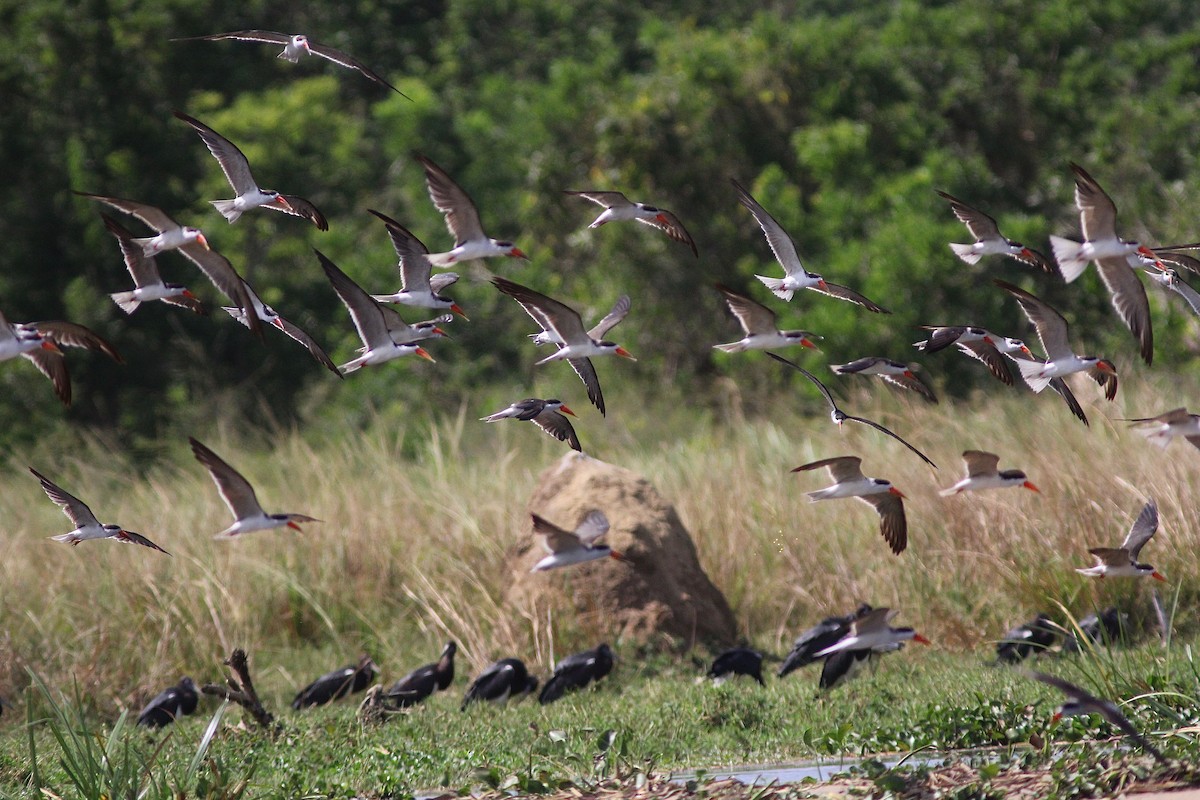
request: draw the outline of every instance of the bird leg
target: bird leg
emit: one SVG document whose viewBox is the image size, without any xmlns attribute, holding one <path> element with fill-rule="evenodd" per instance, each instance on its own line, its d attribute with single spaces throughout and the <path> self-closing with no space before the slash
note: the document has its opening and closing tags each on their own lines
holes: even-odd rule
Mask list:
<svg viewBox="0 0 1200 800">
<path fill-rule="evenodd" d="M 273 716 L 262 704 L 255 690 L 249 672 L 248 657 L 245 651 L 237 647 L 223 664 L 234 672 L 238 679 L 226 676 L 227 687 L 217 684 L 205 684 L 201 690 L 204 694 L 216 696 L 222 699 L 236 703 L 246 709 L 258 724 L 272 732 L 277 732 L 282 729 Z"/>
</svg>

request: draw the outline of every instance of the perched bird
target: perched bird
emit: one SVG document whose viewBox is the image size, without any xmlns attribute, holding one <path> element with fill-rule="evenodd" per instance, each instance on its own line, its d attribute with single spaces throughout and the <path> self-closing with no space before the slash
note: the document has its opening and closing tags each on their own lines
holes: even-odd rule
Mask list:
<svg viewBox="0 0 1200 800">
<path fill-rule="evenodd" d="M 693 239 L 676 216 L 672 212 L 642 203 L 630 201 L 623 193 L 617 191 L 577 190 L 565 190 L 565 194 L 582 197 L 604 207 L 604 211 L 589 225 L 589 229 L 597 228 L 608 222 L 630 220 L 635 220 L 660 230 L 673 240 L 689 246 L 694 255 L 698 257 L 698 250 Z"/>
<path fill-rule="evenodd" d="M 745 334 L 743 338 L 736 342 L 714 345 L 715 349 L 730 353 L 741 352 L 752 349 L 764 349 L 797 345 L 812 349 L 819 349 L 812 340 L 822 338 L 807 331 L 780 331 L 776 323 L 776 314 L 766 306 L 721 284 L 715 286 L 725 297 L 728 307 L 738 320 Z"/>
<path fill-rule="evenodd" d="M 894 628 L 889 624 L 898 612 L 887 608 L 877 608 L 854 621 L 848 634 L 836 643 L 816 653 L 820 657 L 843 651 L 885 648 L 911 640 L 930 645 L 930 641 L 910 627 Z"/>
<path fill-rule="evenodd" d="M 867 425 L 889 436 L 898 441 L 936 470 L 938 466 L 923 453 L 898 435 L 880 424 L 869 419 L 852 415 L 840 410 L 827 387 L 810 372 L 796 364 L 774 353 L 767 352 L 770 357 L 800 372 L 816 386 L 829 407 L 831 420 L 840 427 L 846 420 L 850 420 Z"/>
<path fill-rule="evenodd" d="M 235 517 L 233 524 L 217 534 L 215 538 L 232 538 L 249 532 L 287 527 L 297 531 L 302 530 L 297 523 L 321 521 L 307 515 L 292 513 L 267 514 L 262 508 L 250 483 L 238 472 L 207 447 L 194 438 L 188 437 L 194 457 L 207 469 L 223 500 Z"/>
<path fill-rule="evenodd" d="M 156 300 L 182 307 L 202 315 L 206 313 L 198 298 L 183 285 L 164 282 L 153 257 L 146 256 L 142 247 L 134 239 L 133 234 L 108 215 L 101 212 L 101 216 L 107 229 L 118 241 L 126 268 L 135 283 L 134 290 L 109 294 L 110 298 L 127 314 L 132 314 L 142 303 Z"/>
<path fill-rule="evenodd" d="M 976 241 L 970 244 L 951 243 L 949 247 L 964 262 L 974 265 L 985 255 L 1005 255 L 1047 273 L 1054 273 L 1055 269 L 1052 263 L 1042 254 L 1001 235 L 996 220 L 990 216 L 970 206 L 953 196 L 941 191 L 936 191 L 938 195 L 949 202 L 955 215 L 967 228 Z"/>
<path fill-rule="evenodd" d="M 301 54 L 306 53 L 324 58 L 340 66 L 356 70 L 369 79 L 411 100 L 377 73 L 343 51 L 311 41 L 306 35 L 300 34 L 293 35 L 263 30 L 244 30 L 203 36 L 174 38 L 170 41 L 204 41 L 235 40 L 284 45 L 284 49 L 277 57 L 296 64 Z"/>
<path fill-rule="evenodd" d="M 630 353 L 616 343 L 593 337 L 592 333 L 584 330 L 581 317 L 577 312 L 564 304 L 545 295 L 496 275 L 491 281 L 498 290 L 514 298 L 545 332 L 554 335 L 549 340 L 562 342 L 556 352 L 536 362 L 535 366 L 558 360 L 566 360 L 587 387 L 589 398 L 601 413 L 605 414 L 603 394 L 590 357 L 613 354 L 636 361 Z M 609 317 L 594 329 L 601 335 L 608 329 L 600 330 Z M 617 324 L 613 321 L 608 327 Z"/>
<path fill-rule="evenodd" d="M 270 306 L 266 305 L 248 283 L 244 281 L 247 296 L 258 320 L 278 329 L 292 339 L 305 347 L 313 358 L 342 379 L 342 373 L 321 346 L 305 331 L 281 316 Z M 243 325 L 249 328 L 249 320 L 245 311 L 236 307 L 222 307 L 223 310 Z"/>
<path fill-rule="evenodd" d="M 536 514 L 531 514 L 534 534 L 542 538 L 543 547 L 549 554 L 537 562 L 531 571 L 538 572 L 608 557 L 618 560 L 625 560 L 625 556 L 605 545 L 596 545 L 596 541 L 608 532 L 610 524 L 603 512 L 594 509 L 586 515 L 573 532 L 558 527 Z"/>
<path fill-rule="evenodd" d="M 1159 522 L 1157 504 L 1152 499 L 1144 507 L 1134 522 L 1120 548 L 1091 548 L 1088 552 L 1096 559 L 1096 565 L 1088 568 L 1077 568 L 1076 572 L 1091 577 L 1141 577 L 1147 575 L 1162 582 L 1166 580 L 1154 567 L 1137 561 L 1141 549 L 1147 543 L 1157 530 Z"/>
<path fill-rule="evenodd" d="M 429 251 L 419 239 L 395 220 L 373 209 L 367 209 L 386 224 L 390 239 L 398 256 L 402 287 L 395 293 L 383 295 L 372 295 L 373 300 L 383 303 L 399 303 L 407 305 L 437 309 L 446 309 L 466 319 L 465 313 L 453 300 L 440 294 L 441 290 L 455 283 L 459 276 L 454 273 L 444 273 L 437 276 L 431 276 L 432 265 L 429 259 Z"/>
<path fill-rule="evenodd" d="M 502 705 L 506 704 L 510 697 L 519 697 L 536 691 L 539 683 L 537 678 L 528 674 L 527 668 L 521 660 L 514 658 L 504 658 L 492 664 L 476 678 L 464 696 L 460 710 L 464 710 L 474 701 L 488 701 Z"/>
<path fill-rule="evenodd" d="M 763 231 L 776 259 L 785 270 L 785 277 L 780 279 L 757 275 L 755 276 L 778 297 L 789 302 L 795 292 L 805 288 L 839 299 L 855 303 L 875 313 L 891 313 L 862 295 L 846 287 L 826 281 L 819 275 L 807 271 L 801 263 L 794 242 L 782 227 L 737 181 L 732 180 L 740 201 L 753 215 Z"/>
<path fill-rule="evenodd" d="M 840 375 L 855 374 L 878 376 L 891 385 L 917 393 L 928 403 L 937 404 L 938 400 L 932 389 L 927 386 L 916 374 L 917 365 L 903 363 L 881 357 L 863 357 L 848 363 L 839 365 L 830 365 L 831 370 Z"/>
<path fill-rule="evenodd" d="M 1132 423 L 1138 433 L 1157 446 L 1165 449 L 1176 437 L 1181 437 L 1196 448 L 1200 448 L 1200 415 L 1189 413 L 1184 406 L 1163 413 L 1154 417 L 1129 419 L 1123 420 Z"/>
<path fill-rule="evenodd" d="M 796 639 L 791 650 L 785 658 L 777 673 L 780 678 L 817 660 L 815 653 L 834 644 L 847 634 L 853 621 L 864 616 L 873 610 L 869 604 L 864 603 L 859 605 L 854 613 L 841 616 L 828 617 L 804 632 Z"/>
<path fill-rule="evenodd" d="M 177 684 L 166 689 L 154 697 L 141 711 L 137 720 L 137 725 L 155 728 L 165 727 L 175 721 L 178 717 L 194 713 L 198 704 L 199 696 L 196 685 L 190 677 L 185 676 Z"/>
<path fill-rule="evenodd" d="M 1044 651 L 1053 645 L 1060 635 L 1060 629 L 1045 613 L 1039 613 L 1034 619 L 1008 630 L 996 645 L 996 663 L 1018 663 L 1035 653 Z"/>
<path fill-rule="evenodd" d="M 157 236 L 145 238 L 133 238 L 133 242 L 140 244 L 146 257 L 152 257 L 167 250 L 175 249 L 201 269 L 211 282 L 239 308 L 244 310 L 250 308 L 252 304 L 245 292 L 245 284 L 228 259 L 210 248 L 207 241 L 198 229 L 182 226 L 160 209 L 144 203 L 113 197 L 75 192 L 75 194 L 95 200 L 132 216 L 157 232 Z M 261 335 L 261 326 L 255 314 L 249 318 L 250 328 L 256 335 Z"/>
<path fill-rule="evenodd" d="M 402 707 L 413 705 L 421 702 L 437 691 L 444 691 L 452 684 L 455 672 L 454 660 L 457 650 L 456 642 L 451 641 L 446 644 L 437 662 L 424 665 L 412 671 L 392 684 L 385 692 L 386 697 Z"/>
<path fill-rule="evenodd" d="M 311 706 L 328 704 L 349 694 L 361 692 L 373 683 L 379 673 L 379 669 L 370 657 L 364 654 L 357 664 L 351 664 L 323 675 L 299 691 L 291 703 L 292 709 L 299 710 Z"/>
<path fill-rule="evenodd" d="M 1098 714 L 1131 738 L 1141 747 L 1159 762 L 1165 764 L 1169 763 L 1165 756 L 1134 728 L 1130 722 L 1112 702 L 1096 697 L 1078 686 L 1055 676 L 1029 670 L 1023 670 L 1026 675 L 1061 691 L 1066 695 L 1067 701 L 1056 711 L 1051 722 L 1057 722 L 1063 717 L 1092 714 Z"/>
<path fill-rule="evenodd" d="M 1025 473 L 1019 470 L 998 470 L 999 456 L 990 452 L 974 450 L 963 451 L 962 457 L 966 465 L 966 477 L 952 486 L 940 491 L 941 496 L 949 496 L 969 491 L 1019 486 L 1035 492 L 1040 491 L 1027 477 Z"/>
<path fill-rule="evenodd" d="M 58 505 L 71 522 L 77 527 L 71 532 L 50 537 L 55 541 L 77 545 L 83 540 L 110 538 L 120 542 L 138 544 L 171 555 L 143 535 L 125 529 L 118 525 L 100 523 L 87 505 L 52 482 L 33 468 L 29 468 L 31 473 L 39 480 L 42 488 L 51 501 Z"/>
<path fill-rule="evenodd" d="M 1156 269 L 1144 269 L 1143 271 L 1157 284 L 1165 290 L 1175 293 L 1185 301 L 1193 314 L 1200 315 L 1200 293 L 1195 290 L 1181 279 L 1177 270 L 1171 269 L 1160 270 Z"/>
<path fill-rule="evenodd" d="M 611 672 L 614 662 L 614 654 L 607 643 L 603 643 L 595 648 L 568 656 L 560 660 L 555 666 L 553 675 L 545 684 L 539 696 L 539 703 L 543 705 L 551 703 L 561 698 L 565 693 L 584 688 L 591 682 L 599 681 Z"/>
<path fill-rule="evenodd" d="M 338 368 L 343 374 L 353 372 L 365 366 L 378 365 L 397 358 L 414 354 L 432 362 L 434 358 L 406 334 L 399 343 L 395 332 L 409 331 L 409 327 L 394 311 L 375 300 L 353 281 L 322 253 L 314 249 L 325 273 L 337 294 L 349 311 L 353 322 L 363 344 L 360 355 Z M 445 335 L 435 325 L 432 330 L 437 335 Z"/>
<path fill-rule="evenodd" d="M 754 678 L 761 685 L 766 686 L 762 674 L 762 666 L 763 654 L 750 648 L 738 647 L 724 651 L 716 657 L 707 673 L 708 677 L 713 679 L 717 684 L 722 683 L 731 676 L 742 675 Z"/>
<path fill-rule="evenodd" d="M 880 532 L 895 554 L 901 553 L 907 547 L 907 525 L 903 502 L 904 495 L 887 480 L 876 478 L 866 478 L 861 471 L 861 458 L 854 456 L 842 456 L 823 459 L 793 468 L 792 472 L 808 471 L 824 467 L 828 468 L 835 482 L 833 486 L 807 493 L 811 502 L 829 499 L 853 497 L 873 507 L 880 518 Z"/>
<path fill-rule="evenodd" d="M 1035 327 L 1047 359 L 1043 362 L 1038 360 L 1017 362 L 1023 378 L 1033 391 L 1039 393 L 1049 386 L 1053 379 L 1079 372 L 1086 372 L 1104 388 L 1106 399 L 1110 401 L 1116 397 L 1118 381 L 1115 365 L 1109 360 L 1093 356 L 1081 356 L 1074 353 L 1069 345 L 1067 321 L 1057 310 L 1035 296 L 1012 284 L 998 279 L 993 282 L 1016 298 L 1026 316 Z"/>
<path fill-rule="evenodd" d="M 233 143 L 200 121 L 176 109 L 174 116 L 192 127 L 198 134 L 216 160 L 237 195 L 234 199 L 211 201 L 215 208 L 232 224 L 246 211 L 260 207 L 307 219 L 323 232 L 329 228 L 326 219 L 312 203 L 300 197 L 260 188 L 254 178 L 247 158 Z"/>
<path fill-rule="evenodd" d="M 510 418 L 525 421 L 531 421 L 546 433 L 561 441 L 566 441 L 573 450 L 581 451 L 580 442 L 570 422 L 564 415 L 576 415 L 558 399 L 548 399 L 528 398 L 512 404 L 505 409 L 480 419 L 488 423 Z"/>
<path fill-rule="evenodd" d="M 499 256 L 527 259 L 526 255 L 512 242 L 489 238 L 484 232 L 477 208 L 467 193 L 441 168 L 427 157 L 418 154 L 417 159 L 424 168 L 429 195 L 437 210 L 443 214 L 448 228 L 456 240 L 455 247 L 447 252 L 428 255 L 430 262 L 435 266 L 442 267 L 468 260 Z"/>
<path fill-rule="evenodd" d="M 1079 165 L 1070 163 L 1075 178 L 1075 203 L 1080 212 L 1084 242 L 1080 243 L 1056 236 L 1050 236 L 1053 251 L 1065 281 L 1071 283 L 1082 274 L 1089 261 L 1095 261 L 1102 280 L 1112 296 L 1112 305 L 1139 343 L 1142 358 L 1149 366 L 1153 356 L 1153 341 L 1148 302 L 1144 288 L 1136 275 L 1137 255 L 1143 256 L 1164 268 L 1160 259 L 1151 249 L 1136 242 L 1119 239 L 1115 231 L 1116 206 L 1096 181 Z"/>
</svg>

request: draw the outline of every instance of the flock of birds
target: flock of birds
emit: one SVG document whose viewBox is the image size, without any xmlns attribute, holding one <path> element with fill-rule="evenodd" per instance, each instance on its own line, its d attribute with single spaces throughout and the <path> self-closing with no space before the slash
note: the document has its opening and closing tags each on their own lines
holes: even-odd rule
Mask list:
<svg viewBox="0 0 1200 800">
<path fill-rule="evenodd" d="M 489 237 L 470 195 L 431 159 L 418 155 L 431 199 L 456 241 L 451 249 L 433 254 L 410 230 L 380 211 L 368 210 L 383 223 L 398 257 L 401 286 L 395 293 L 370 294 L 317 249 L 315 255 L 363 342 L 357 356 L 338 366 L 313 338 L 268 306 L 199 228 L 182 225 L 163 210 L 139 201 L 92 193 L 77 193 L 143 223 L 151 232 L 139 237 L 103 211 L 104 225 L 115 238 L 135 287 L 110 296 L 127 315 L 146 302 L 160 301 L 204 314 L 198 298 L 183 285 L 163 281 L 155 258 L 174 251 L 193 263 L 233 303 L 223 309 L 255 333 L 274 326 L 306 348 L 315 360 L 340 377 L 409 355 L 434 360 L 421 343 L 446 336 L 443 326 L 465 311 L 446 294 L 459 275 L 441 270 L 479 258 L 528 258 L 513 242 Z M 1179 268 L 1200 273 L 1200 262 L 1185 253 L 1199 244 L 1155 249 L 1117 236 L 1115 204 L 1087 171 L 1072 163 L 1083 242 L 1051 236 L 1053 260 L 1002 235 L 994 219 L 951 195 L 940 193 L 975 241 L 949 244 L 955 255 L 971 265 L 988 256 L 1007 256 L 1071 283 L 1093 262 L 1147 365 L 1154 355 L 1149 306 L 1139 273 L 1179 295 L 1200 315 L 1200 296 L 1179 278 Z M 1036 332 L 1045 357 L 1037 357 L 1022 340 L 995 334 L 973 323 L 924 326 L 929 337 L 915 345 L 924 354 L 955 347 L 1008 385 L 1014 384 L 1011 362 L 1034 393 L 1052 388 L 1085 425 L 1088 419 L 1065 379 L 1078 372 L 1092 377 L 1112 401 L 1119 385 L 1111 359 L 1075 353 L 1064 316 L 1047 302 L 1005 280 L 995 285 L 1012 296 Z M 498 275 L 490 281 L 498 291 L 514 299 L 539 327 L 531 341 L 554 348 L 536 364 L 566 361 L 582 381 L 591 404 L 603 415 L 607 411 L 593 357 L 633 355 L 605 336 L 630 313 L 630 298 L 620 297 L 607 315 L 590 329 L 571 305 Z M 873 657 L 925 638 L 910 628 L 891 627 L 895 611 L 864 606 L 852 614 L 827 619 L 800 637 L 779 672 L 782 676 L 807 663 L 824 661 L 820 688 L 831 688 Z M 197 133 L 228 179 L 236 197 L 211 202 L 230 224 L 259 208 L 296 216 L 325 231 L 329 223 L 313 202 L 259 186 L 246 157 L 234 143 L 196 118 L 177 110 L 175 116 Z M 0 316 L 0 361 L 23 355 L 49 378 L 61 402 L 70 404 L 72 390 L 61 347 L 81 347 L 122 360 L 111 344 L 83 326 L 61 321 L 10 323 Z M 789 234 L 742 185 L 733 180 L 735 197 L 757 221 L 784 275 L 755 277 L 784 303 L 805 289 L 883 315 L 889 311 L 858 292 L 805 269 Z M 908 543 L 903 493 L 887 480 L 864 476 L 858 455 L 838 455 L 803 464 L 793 472 L 828 469 L 834 484 L 809 493 L 810 501 L 855 497 L 875 508 L 884 540 L 897 555 Z M 220 538 L 319 521 L 302 513 L 266 513 L 247 479 L 200 441 L 190 439 L 193 454 L 209 473 L 235 519 Z M 778 329 L 775 311 L 746 294 L 717 285 L 744 336 L 714 348 L 729 353 L 790 347 L 817 348 L 815 333 Z M 570 531 L 533 514 L 532 526 L 549 553 L 533 568 L 539 571 L 621 554 L 597 542 L 610 527 L 603 513 L 596 510 Z M 588 228 L 626 220 L 647 224 L 699 255 L 696 243 L 675 213 L 629 199 L 619 191 L 566 191 L 604 208 Z M 1138 557 L 1158 526 L 1157 506 L 1149 502 L 1119 548 L 1094 548 L 1095 566 L 1077 570 L 1088 577 L 1163 577 Z M 31 467 L 47 496 L 67 514 L 76 529 L 53 538 L 70 544 L 105 537 L 167 552 L 143 535 L 98 519 L 85 504 Z M 307 53 L 351 69 L 394 91 L 395 87 L 350 55 L 299 36 L 253 30 L 190 38 L 197 40 L 237 40 L 284 45 L 279 57 L 294 62 Z M 575 450 L 583 450 L 568 416 L 575 415 L 559 398 L 525 398 L 481 419 L 529 421 Z M 613 668 L 612 650 L 603 645 L 560 661 L 540 696 L 543 703 L 602 678 Z M 496 662 L 475 680 L 462 702 L 502 699 L 535 691 L 539 683 L 520 660 L 509 658 Z M 451 685 L 456 647 L 450 643 L 438 661 L 410 673 L 381 694 L 399 709 Z M 942 494 L 1011 487 L 1039 490 L 1019 469 L 1000 470 L 998 454 L 967 449 L 965 477 Z M 911 364 L 873 355 L 830 367 L 835 374 L 876 376 L 933 404 L 938 398 Z M 379 669 L 368 658 L 322 677 L 296 695 L 295 708 L 321 704 L 369 686 Z M 1200 448 L 1200 416 L 1181 409 L 1130 421 L 1155 444 L 1165 447 L 1177 436 Z M 196 708 L 196 686 L 187 678 L 154 699 L 140 716 L 143 724 L 160 725 Z M 1061 714 L 1100 713 L 1129 733 L 1137 734 L 1115 707 L 1056 677 L 1029 673 L 1069 695 Z M 771 352 L 770 356 L 804 375 L 825 399 L 833 423 L 858 422 L 897 440 L 932 467 L 936 464 L 916 447 L 876 421 L 843 411 L 826 385 L 808 370 Z M 721 655 L 710 674 L 749 673 L 761 681 L 761 654 L 742 647 Z M 431 320 L 408 324 L 396 305 L 438 312 Z M 1039 626 L 1006 637 L 1034 652 Z"/>
</svg>

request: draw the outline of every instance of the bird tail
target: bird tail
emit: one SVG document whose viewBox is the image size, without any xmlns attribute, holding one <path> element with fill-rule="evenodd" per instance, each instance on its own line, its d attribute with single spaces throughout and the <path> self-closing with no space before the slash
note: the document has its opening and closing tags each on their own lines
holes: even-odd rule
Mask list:
<svg viewBox="0 0 1200 800">
<path fill-rule="evenodd" d="M 439 267 L 446 267 L 455 263 L 456 258 L 447 252 L 445 253 L 429 254 L 428 259 L 432 266 Z"/>
<path fill-rule="evenodd" d="M 1078 278 L 1086 268 L 1088 261 L 1079 257 L 1083 244 L 1057 236 L 1051 236 L 1050 239 L 1053 253 L 1064 279 L 1068 283 L 1072 282 Z"/>
<path fill-rule="evenodd" d="M 236 200 L 218 200 L 216 201 L 211 201 L 215 208 L 231 223 L 235 222 L 242 215 L 242 211 L 235 207 Z"/>
<path fill-rule="evenodd" d="M 786 301 L 791 301 L 793 294 L 793 290 L 783 288 L 784 279 L 774 278 L 759 275 L 755 275 L 768 289 L 778 297 Z"/>
<path fill-rule="evenodd" d="M 74 545 L 81 541 L 78 535 L 73 532 L 49 537 L 54 541 L 66 543 Z"/>
<path fill-rule="evenodd" d="M 713 346 L 714 348 L 727 353 L 732 353 L 741 352 L 744 350 L 744 346 L 739 342 L 734 343 L 718 344 Z"/>
<path fill-rule="evenodd" d="M 243 309 L 236 307 L 220 307 L 232 317 L 244 326 L 249 327 L 248 317 L 246 313 Z"/>
<path fill-rule="evenodd" d="M 1151 428 L 1147 429 L 1135 429 L 1135 432 L 1143 436 L 1150 442 L 1164 449 L 1169 446 L 1172 440 L 1170 434 L 1162 430 Z"/>
<path fill-rule="evenodd" d="M 556 675 L 549 679 L 544 686 L 539 696 L 539 704 L 545 705 L 553 702 L 561 698 L 565 693 L 568 687 L 566 681 L 560 676 Z"/>
<path fill-rule="evenodd" d="M 139 307 L 141 301 L 136 299 L 134 291 L 111 293 L 110 298 L 119 306 L 124 313 L 131 314 Z"/>
<path fill-rule="evenodd" d="M 957 256 L 966 263 L 973 265 L 977 264 L 981 258 L 981 254 L 975 252 L 973 244 L 950 243 L 949 246 L 955 254 Z"/>
<path fill-rule="evenodd" d="M 1036 393 L 1040 393 L 1048 386 L 1053 379 L 1052 377 L 1047 377 L 1041 374 L 1045 367 L 1045 363 L 1038 361 L 1022 361 L 1017 362 L 1023 378 L 1030 387 Z"/>
</svg>

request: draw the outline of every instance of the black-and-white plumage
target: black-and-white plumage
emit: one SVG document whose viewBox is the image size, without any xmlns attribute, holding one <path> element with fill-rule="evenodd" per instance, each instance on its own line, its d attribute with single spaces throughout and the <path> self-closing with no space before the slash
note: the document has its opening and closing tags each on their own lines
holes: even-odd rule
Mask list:
<svg viewBox="0 0 1200 800">
<path fill-rule="evenodd" d="M 1005 633 L 1003 638 L 996 644 L 996 664 L 1019 663 L 1030 656 L 1048 649 L 1061 637 L 1061 629 L 1045 613 L 1039 613 L 1034 619 L 1012 628 Z"/>
<path fill-rule="evenodd" d="M 518 658 L 504 658 L 492 664 L 477 677 L 466 692 L 459 710 L 465 710 L 472 702 L 485 701 L 503 705 L 511 698 L 518 698 L 536 691 L 539 683 L 537 678 L 529 674 L 525 664 Z"/>
<path fill-rule="evenodd" d="M 166 689 L 149 701 L 139 714 L 137 724 L 144 727 L 159 728 L 171 724 L 181 716 L 194 713 L 198 705 L 199 695 L 196 685 L 190 677 L 185 676 L 177 684 Z"/>
<path fill-rule="evenodd" d="M 502 410 L 482 418 L 481 421 L 494 422 L 508 418 L 531 422 L 549 435 L 561 441 L 566 441 L 573 450 L 581 451 L 580 442 L 572 425 L 565 415 L 576 415 L 558 399 L 527 398 L 516 402 Z"/>
<path fill-rule="evenodd" d="M 316 705 L 324 705 L 353 693 L 361 692 L 373 683 L 379 673 L 379 669 L 369 656 L 363 655 L 358 662 L 330 672 L 323 675 L 299 691 L 291 703 L 291 707 L 297 710 Z"/>
<path fill-rule="evenodd" d="M 600 680 L 610 673 L 614 664 L 614 654 L 607 643 L 603 643 L 595 648 L 568 656 L 560 660 L 555 666 L 553 676 L 548 679 L 539 695 L 539 703 L 545 705 L 560 699 L 565 693 L 582 689 L 590 683 Z"/>
<path fill-rule="evenodd" d="M 452 684 L 455 673 L 455 657 L 458 645 L 452 641 L 446 644 L 437 662 L 424 665 L 412 671 L 389 686 L 384 694 L 386 699 L 400 707 L 410 706 L 421 702 L 437 691 L 444 691 Z"/>
<path fill-rule="evenodd" d="M 119 542 L 138 544 L 169 555 L 169 553 L 143 535 L 125 529 L 119 525 L 100 523 L 88 506 L 76 497 L 70 494 L 31 467 L 29 471 L 38 479 L 43 490 L 49 499 L 57 505 L 74 525 L 75 529 L 67 533 L 50 537 L 55 541 L 76 545 L 85 540 L 94 539 L 111 538 Z"/>
<path fill-rule="evenodd" d="M 634 220 L 658 229 L 664 233 L 671 239 L 690 247 L 694 255 L 698 257 L 698 250 L 694 241 L 675 214 L 667 210 L 630 200 L 620 191 L 578 190 L 565 190 L 565 194 L 582 197 L 604 207 L 604 211 L 587 227 L 596 228 L 612 221 Z"/>
<path fill-rule="evenodd" d="M 1056 270 L 1052 262 L 1042 254 L 1002 235 L 995 219 L 945 192 L 937 191 L 938 195 L 949 202 L 955 215 L 967 228 L 976 241 L 970 244 L 950 243 L 950 247 L 955 254 L 966 263 L 974 265 L 984 256 L 994 254 L 1007 256 L 1047 273 L 1053 274 Z"/>
<path fill-rule="evenodd" d="M 766 686 L 762 674 L 763 654 L 750 648 L 742 647 L 737 647 L 722 652 L 715 658 L 707 673 L 708 677 L 719 683 L 733 676 L 744 676 L 751 677 L 761 685 Z"/>
<path fill-rule="evenodd" d="M 819 660 L 815 654 L 836 643 L 847 634 L 853 621 L 864 616 L 873 609 L 869 604 L 863 603 L 852 614 L 828 617 L 804 632 L 796 639 L 791 650 L 785 658 L 777 673 L 780 678 L 796 670 Z"/>
</svg>

